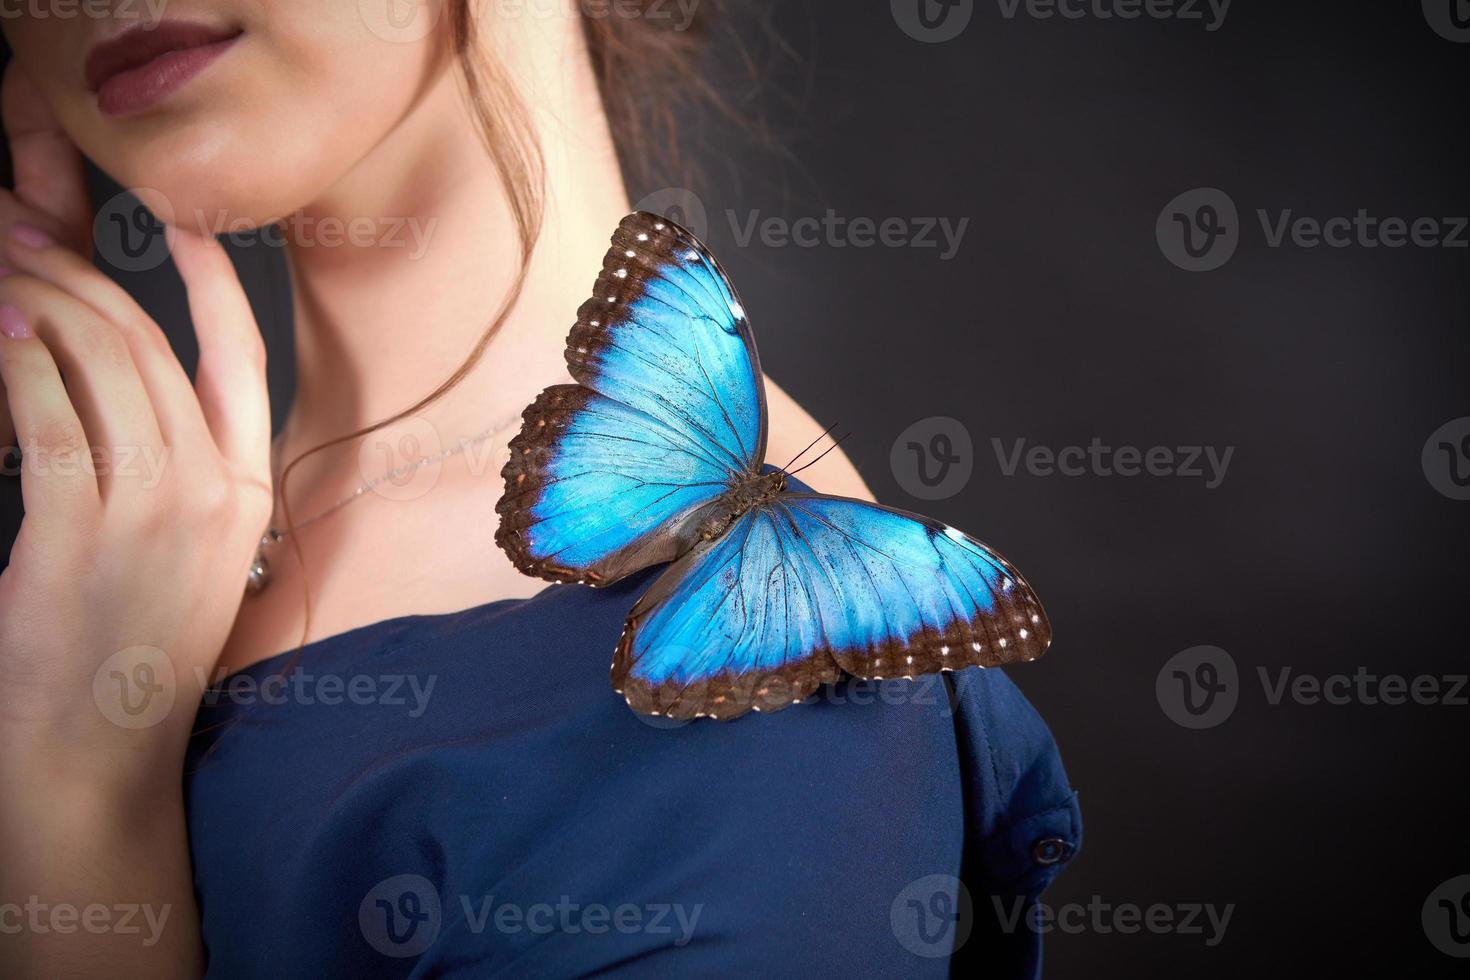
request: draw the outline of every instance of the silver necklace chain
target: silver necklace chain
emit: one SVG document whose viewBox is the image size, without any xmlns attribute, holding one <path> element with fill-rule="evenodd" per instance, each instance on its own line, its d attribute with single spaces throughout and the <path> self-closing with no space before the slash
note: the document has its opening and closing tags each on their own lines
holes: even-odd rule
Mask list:
<svg viewBox="0 0 1470 980">
<path fill-rule="evenodd" d="M 259 594 L 269 585 L 272 577 L 266 551 L 287 537 L 298 533 L 306 527 L 331 515 L 385 483 L 397 480 L 430 464 L 451 458 L 487 441 L 510 427 L 521 416 L 518 412 L 515 417 L 490 428 L 471 438 L 461 440 L 448 450 L 401 465 L 355 488 L 352 492 L 311 516 L 283 530 L 269 527 L 259 542 L 256 556 L 249 570 L 246 589 L 249 595 Z"/>
</svg>

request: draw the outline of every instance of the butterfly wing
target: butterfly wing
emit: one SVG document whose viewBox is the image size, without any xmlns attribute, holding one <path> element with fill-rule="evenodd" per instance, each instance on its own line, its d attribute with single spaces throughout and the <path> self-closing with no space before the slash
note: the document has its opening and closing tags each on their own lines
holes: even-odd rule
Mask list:
<svg viewBox="0 0 1470 980">
<path fill-rule="evenodd" d="M 725 536 L 699 545 L 664 572 L 630 614 L 613 663 L 613 684 L 636 711 L 682 718 L 709 716 L 726 719 L 754 710 L 773 711 L 800 700 L 844 671 L 864 678 L 879 679 L 1035 659 L 1050 645 L 1050 626 L 1032 589 L 1006 560 L 980 542 L 942 523 L 870 503 L 809 493 L 789 493 L 742 516 Z"/>
<path fill-rule="evenodd" d="M 637 212 L 620 222 L 594 288 L 569 335 L 566 359 L 577 384 L 549 387 L 525 412 L 522 432 L 511 442 L 497 541 L 521 570 L 550 580 L 609 583 L 648 566 L 676 558 L 699 540 L 701 519 L 731 487 L 759 470 L 766 442 L 764 388 L 749 324 L 731 283 L 712 256 L 693 235 L 660 216 Z"/>
</svg>

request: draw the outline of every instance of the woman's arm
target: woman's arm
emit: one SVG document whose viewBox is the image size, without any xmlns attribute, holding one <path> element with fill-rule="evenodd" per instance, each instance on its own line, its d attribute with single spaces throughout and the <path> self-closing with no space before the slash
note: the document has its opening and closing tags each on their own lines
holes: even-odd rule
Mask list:
<svg viewBox="0 0 1470 980">
<path fill-rule="evenodd" d="M 12 64 L 4 83 L 5 126 L 15 164 L 17 189 L 0 195 L 5 275 L 0 281 L 0 377 L 19 448 L 25 517 L 0 583 L 0 947 L 0 972 L 9 977 L 198 977 L 204 962 L 190 872 L 182 793 L 182 762 L 200 693 L 235 618 L 250 562 L 270 513 L 269 416 L 261 338 L 231 262 L 216 242 L 181 233 L 171 239 L 175 263 L 184 281 L 201 349 L 197 385 L 192 385 L 156 323 L 77 251 L 90 248 L 85 198 L 80 158 Z"/>
<path fill-rule="evenodd" d="M 181 791 L 179 752 L 156 735 L 135 739 L 113 739 L 114 745 L 61 749 L 75 734 L 9 724 L 0 733 L 7 750 L 0 758 L 0 780 L 7 789 L 0 805 L 0 834 L 5 842 L 0 877 L 0 972 L 12 977 L 93 976 L 196 978 L 203 974 L 203 954 L 194 902 Z"/>
</svg>

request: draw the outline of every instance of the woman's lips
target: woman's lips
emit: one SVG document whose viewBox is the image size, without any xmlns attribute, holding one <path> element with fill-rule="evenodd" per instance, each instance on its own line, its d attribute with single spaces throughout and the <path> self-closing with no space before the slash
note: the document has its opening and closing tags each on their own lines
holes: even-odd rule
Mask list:
<svg viewBox="0 0 1470 980">
<path fill-rule="evenodd" d="M 152 27 L 137 26 L 118 37 L 95 45 L 86 58 L 84 71 L 88 87 L 97 94 L 99 109 L 106 115 L 114 116 L 139 111 L 155 105 L 200 73 L 240 38 L 240 30 L 223 30 L 180 21 L 164 21 Z"/>
</svg>

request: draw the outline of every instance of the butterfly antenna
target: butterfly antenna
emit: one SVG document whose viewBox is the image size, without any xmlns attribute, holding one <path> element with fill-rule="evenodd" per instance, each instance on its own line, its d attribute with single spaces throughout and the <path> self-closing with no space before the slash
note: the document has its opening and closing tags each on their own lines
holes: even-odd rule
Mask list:
<svg viewBox="0 0 1470 980">
<path fill-rule="evenodd" d="M 826 449 L 814 459 L 788 474 L 793 476 L 816 464 L 829 453 L 839 447 L 843 441 L 851 435 L 850 431 L 833 442 L 833 444 Z"/>
<path fill-rule="evenodd" d="M 783 472 L 791 473 L 789 467 L 819 443 L 822 439 L 828 437 L 837 424 L 835 423 L 829 426 L 817 437 L 802 450 L 798 453 L 784 466 L 780 468 Z"/>
</svg>

